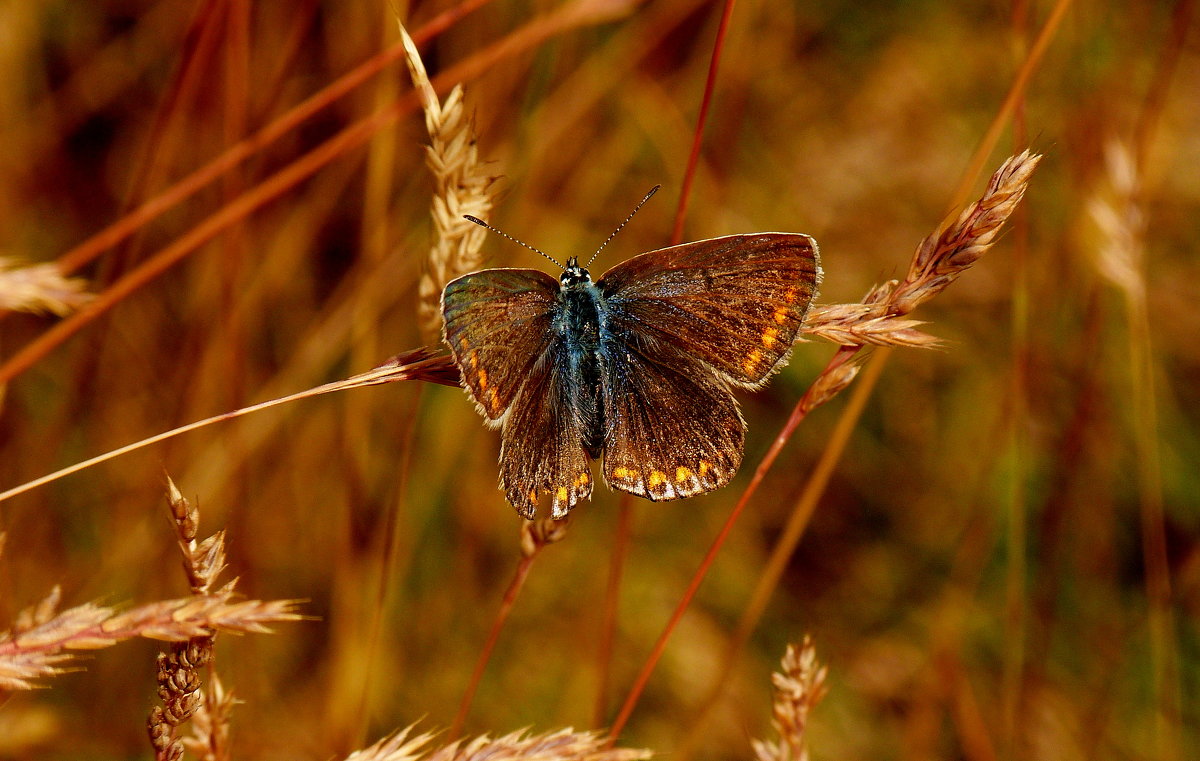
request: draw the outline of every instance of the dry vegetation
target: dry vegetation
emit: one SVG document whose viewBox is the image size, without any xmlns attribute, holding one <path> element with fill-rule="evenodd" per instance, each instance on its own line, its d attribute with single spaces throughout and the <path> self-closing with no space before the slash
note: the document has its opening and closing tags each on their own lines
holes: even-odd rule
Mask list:
<svg viewBox="0 0 1200 761">
<path fill-rule="evenodd" d="M 707 80 L 723 7 L 689 0 L 571 0 L 555 5 L 220 0 L 44 2 L 0 6 L 0 491 L 156 433 L 288 394 L 298 399 L 204 426 L 0 501 L 0 758 L 401 759 L 633 759 L 655 754 L 680 759 L 1188 759 L 1200 755 L 1200 366 L 1194 241 L 1200 238 L 1200 69 L 1191 2 L 1103 8 L 1082 4 L 738 2 L 715 79 Z M 602 488 L 566 522 L 521 523 L 495 486 L 497 442 L 429 346 L 440 282 L 480 266 L 539 267 L 546 263 L 460 218 L 472 213 L 555 255 L 589 254 L 655 182 L 665 188 L 605 250 L 594 270 L 670 242 L 674 200 L 686 186 L 685 238 L 767 230 L 807 232 L 820 241 L 826 281 L 789 367 L 761 393 L 740 395 L 749 425 L 746 465 L 729 488 L 680 503 L 624 501 Z M 688 158 L 707 81 L 712 102 L 693 170 Z M 175 479 L 163 521 L 163 468 Z"/>
</svg>

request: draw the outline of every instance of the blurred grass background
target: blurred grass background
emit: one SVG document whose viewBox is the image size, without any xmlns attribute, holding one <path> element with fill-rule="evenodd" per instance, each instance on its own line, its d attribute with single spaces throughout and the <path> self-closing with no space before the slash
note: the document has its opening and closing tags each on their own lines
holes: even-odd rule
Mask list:
<svg viewBox="0 0 1200 761">
<path fill-rule="evenodd" d="M 1034 76 L 1018 120 L 985 170 L 1028 144 L 1045 155 L 1014 228 L 976 268 L 918 314 L 947 344 L 945 351 L 896 351 L 719 709 L 705 722 L 700 758 L 749 758 L 748 738 L 770 734 L 770 675 L 786 643 L 812 633 L 832 685 L 810 732 L 814 759 L 1186 759 L 1200 754 L 1200 403 L 1195 240 L 1200 237 L 1200 58 L 1186 3 L 1074 4 Z M 319 398 L 204 430 L 71 477 L 0 506 L 10 546 L 0 562 L 0 621 L 62 584 L 65 604 L 157 600 L 187 593 L 163 505 L 163 468 L 202 509 L 202 534 L 228 528 L 232 572 L 251 598 L 303 598 L 315 621 L 218 642 L 218 669 L 239 697 L 234 742 L 238 758 L 327 758 L 424 716 L 430 726 L 448 726 L 517 559 L 517 518 L 495 487 L 498 440 L 456 389 L 400 384 Z M 223 231 L 9 382 L 0 416 L 0 486 L 7 487 L 178 424 L 359 372 L 423 341 L 416 328 L 416 282 L 430 244 L 430 178 L 423 164 L 421 114 L 413 110 Z M 914 246 L 936 226 L 1050 4 L 741 0 L 734 11 L 684 238 L 766 230 L 809 232 L 822 244 L 823 303 L 855 301 L 874 283 L 903 273 Z M 44 1 L 0 3 L 0 250 L 50 262 L 399 39 L 386 2 Z M 598 260 L 595 271 L 667 242 L 721 7 L 692 0 L 485 3 L 423 47 L 431 76 L 489 50 L 498 55 L 464 82 L 484 155 L 504 179 L 493 223 L 558 257 L 589 254 L 653 183 L 665 188 Z M 467 732 L 592 726 L 598 681 L 595 659 L 619 499 L 603 488 L 574 515 L 568 539 L 540 555 L 479 688 Z M 844 401 L 839 399 L 807 420 L 742 519 L 659 665 L 623 741 L 669 755 L 689 732 L 721 651 Z M 740 395 L 749 426 L 745 471 L 729 489 L 679 503 L 635 503 L 606 722 L 757 461 L 832 348 L 809 343 L 763 393 Z M 0 757 L 114 759 L 148 756 L 143 725 L 154 695 L 153 642 L 105 649 L 43 691 L 9 696 L 0 706 Z M 341 129 L 408 96 L 408 74 L 397 60 L 78 271 L 100 292 Z M 1116 284 L 1096 266 L 1114 236 L 1089 220 L 1089 204 L 1113 198 L 1106 146 L 1116 142 L 1135 156 L 1139 225 L 1126 226 L 1145 256 Z M 369 649 L 389 510 L 400 517 L 379 653 Z M 54 325 L 53 319 L 9 313 L 0 328 L 0 351 L 8 358 Z M 1165 631 L 1149 625 L 1146 558 L 1166 563 L 1170 582 Z M 484 245 L 488 266 L 543 266 L 530 254 L 494 236 Z M 1166 552 L 1144 548 L 1146 506 L 1161 497 Z M 439 1 L 399 9 L 412 31 L 453 5 Z M 1129 304 L 1144 303 L 1148 333 Z"/>
</svg>

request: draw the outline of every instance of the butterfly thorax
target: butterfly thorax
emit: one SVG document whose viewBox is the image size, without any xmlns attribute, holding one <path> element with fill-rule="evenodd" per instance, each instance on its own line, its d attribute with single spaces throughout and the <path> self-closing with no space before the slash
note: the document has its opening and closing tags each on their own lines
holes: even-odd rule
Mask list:
<svg viewBox="0 0 1200 761">
<path fill-rule="evenodd" d="M 560 279 L 561 287 L 559 298 L 562 306 L 555 321 L 555 330 L 561 335 L 567 399 L 572 413 L 577 416 L 584 435 L 584 446 L 594 459 L 600 456 L 603 446 L 605 428 L 600 364 L 603 296 L 599 288 L 592 282 L 588 271 L 571 258 Z"/>
</svg>

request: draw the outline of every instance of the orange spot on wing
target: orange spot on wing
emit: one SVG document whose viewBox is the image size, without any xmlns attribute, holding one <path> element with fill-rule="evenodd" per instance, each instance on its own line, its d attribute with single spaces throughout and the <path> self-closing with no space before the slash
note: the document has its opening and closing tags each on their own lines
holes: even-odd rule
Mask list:
<svg viewBox="0 0 1200 761">
<path fill-rule="evenodd" d="M 755 372 L 762 357 L 762 352 L 756 349 L 750 353 L 742 363 L 743 370 L 748 374 L 751 374 Z"/>
<path fill-rule="evenodd" d="M 652 470 L 649 477 L 648 487 L 653 488 L 667 482 L 667 474 L 661 471 Z"/>
<path fill-rule="evenodd" d="M 613 477 L 619 479 L 632 480 L 636 480 L 640 477 L 638 471 L 622 466 L 614 468 Z"/>
<path fill-rule="evenodd" d="M 768 328 L 764 330 L 762 337 L 762 343 L 767 348 L 772 348 L 775 343 L 779 331 L 775 328 Z"/>
<path fill-rule="evenodd" d="M 675 479 L 678 484 L 688 480 L 693 474 L 689 468 L 681 466 L 676 469 Z"/>
<path fill-rule="evenodd" d="M 782 325 L 787 321 L 790 311 L 787 307 L 777 307 L 774 312 L 773 318 L 776 324 Z"/>
<path fill-rule="evenodd" d="M 585 485 L 589 482 L 590 478 L 588 473 L 583 472 L 576 477 L 574 481 L 574 487 L 580 487 Z"/>
<path fill-rule="evenodd" d="M 699 477 L 704 478 L 712 467 L 712 463 L 705 460 L 701 460 L 698 464 Z"/>
<path fill-rule="evenodd" d="M 563 502 L 567 500 L 568 492 L 567 488 L 564 486 L 559 486 L 556 492 L 556 498 L 559 502 Z"/>
</svg>

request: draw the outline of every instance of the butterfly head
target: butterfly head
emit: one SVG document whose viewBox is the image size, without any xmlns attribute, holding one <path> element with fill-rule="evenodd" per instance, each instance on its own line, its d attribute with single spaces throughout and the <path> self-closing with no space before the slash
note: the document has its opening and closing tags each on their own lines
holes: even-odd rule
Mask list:
<svg viewBox="0 0 1200 761">
<path fill-rule="evenodd" d="M 589 272 L 585 267 L 579 265 L 576 257 L 571 257 L 568 261 L 560 278 L 560 282 L 565 289 L 573 286 L 591 283 L 591 278 Z"/>
</svg>

